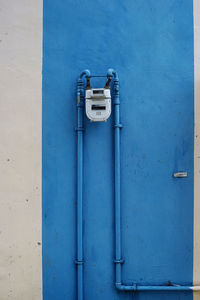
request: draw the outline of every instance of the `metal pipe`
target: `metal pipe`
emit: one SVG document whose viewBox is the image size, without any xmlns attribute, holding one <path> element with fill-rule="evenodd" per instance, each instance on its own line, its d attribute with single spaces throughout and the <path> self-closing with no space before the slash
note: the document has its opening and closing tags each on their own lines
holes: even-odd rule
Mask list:
<svg viewBox="0 0 200 300">
<path fill-rule="evenodd" d="M 123 262 L 121 250 L 121 203 L 120 188 L 121 184 L 120 175 L 120 130 L 122 126 L 120 122 L 120 111 L 119 88 L 119 80 L 117 72 L 112 69 L 108 69 L 107 76 L 114 78 L 114 97 L 113 101 L 114 107 L 114 145 L 115 149 L 114 151 L 115 155 L 114 162 L 115 167 L 114 174 L 114 192 L 115 214 L 115 261 L 114 259 L 115 267 L 115 286 L 118 291 L 192 291 L 190 290 L 196 291 L 200 291 L 200 286 L 188 286 L 178 285 L 142 286 L 138 286 L 137 284 L 127 285 L 122 283 L 122 266 Z"/>
<path fill-rule="evenodd" d="M 116 283 L 119 284 L 121 283 L 121 264 L 123 261 L 121 255 L 121 221 L 120 214 L 121 210 L 120 195 L 121 194 L 120 187 L 121 187 L 120 182 L 120 130 L 121 126 L 120 121 L 119 107 L 120 103 L 119 98 L 119 82 L 117 74 L 111 69 L 110 68 L 110 72 L 113 76 L 114 73 L 114 102 L 113 100 L 114 108 L 114 139 L 115 151 L 114 149 L 115 155 L 115 174 L 114 178 L 115 184 L 114 188 L 115 200 L 115 221 L 116 219 L 115 226 L 115 255 L 116 277 Z"/>
<path fill-rule="evenodd" d="M 200 291 L 200 286 L 193 286 L 175 285 L 158 285 L 160 286 L 152 285 L 148 286 L 132 285 L 116 284 L 118 283 L 115 284 L 117 290 L 120 291 Z"/>
<path fill-rule="evenodd" d="M 77 135 L 77 257 L 75 262 L 77 265 L 77 300 L 83 300 L 83 262 L 84 264 L 83 255 L 83 133 L 84 127 L 83 129 L 84 98 L 83 82 L 82 78 L 85 74 L 86 77 L 90 76 L 89 70 L 84 70 L 81 74 L 78 80 L 77 85 L 77 129 L 76 127 Z"/>
<path fill-rule="evenodd" d="M 80 75 L 79 79 L 82 79 L 83 76 L 87 77 L 85 78 L 90 77 L 90 71 L 87 69 L 85 69 Z"/>
</svg>

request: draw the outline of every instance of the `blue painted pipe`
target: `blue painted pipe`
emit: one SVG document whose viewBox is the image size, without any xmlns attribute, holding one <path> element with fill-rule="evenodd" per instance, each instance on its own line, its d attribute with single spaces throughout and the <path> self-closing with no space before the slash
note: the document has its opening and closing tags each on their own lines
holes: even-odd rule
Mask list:
<svg viewBox="0 0 200 300">
<path fill-rule="evenodd" d="M 78 79 L 82 79 L 83 76 L 88 77 L 90 77 L 90 71 L 87 69 L 85 70 L 80 74 L 80 78 Z"/>
<path fill-rule="evenodd" d="M 115 267 L 115 286 L 117 290 L 122 291 L 189 291 L 193 290 L 198 291 L 200 290 L 200 286 L 190 286 L 172 285 L 168 286 L 163 285 L 159 286 L 139 286 L 136 284 L 130 285 L 126 285 L 122 283 L 122 267 L 123 261 L 121 251 L 121 204 L 120 193 L 121 195 L 120 188 L 121 184 L 120 175 L 120 129 L 123 127 L 120 123 L 120 111 L 119 88 L 119 79 L 116 71 L 112 69 L 108 69 L 107 76 L 114 78 L 114 97 L 113 101 L 114 107 L 114 149 L 115 157 L 114 166 L 115 164 L 114 177 L 115 181 L 114 181 L 115 215 L 115 261 L 114 259 Z"/>
<path fill-rule="evenodd" d="M 82 77 L 85 76 L 89 78 L 90 74 L 89 70 L 84 70 L 81 74 L 78 80 L 77 85 L 77 129 L 76 127 L 77 135 L 77 258 L 75 262 L 77 265 L 77 300 L 83 300 L 83 262 L 84 264 L 83 257 L 83 133 L 84 127 L 83 129 L 84 107 L 84 95 L 83 82 Z"/>
<path fill-rule="evenodd" d="M 172 285 L 162 285 L 158 286 L 154 285 L 146 286 L 132 285 L 117 284 L 115 285 L 117 289 L 117 290 L 122 291 L 190 291 L 194 290 L 195 291 L 199 291 L 200 289 L 200 287 L 198 286 L 190 286 Z"/>
</svg>

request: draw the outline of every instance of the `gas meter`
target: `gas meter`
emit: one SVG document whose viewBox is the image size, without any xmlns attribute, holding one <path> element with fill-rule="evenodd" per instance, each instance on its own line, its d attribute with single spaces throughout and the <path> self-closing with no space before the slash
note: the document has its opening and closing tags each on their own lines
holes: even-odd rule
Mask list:
<svg viewBox="0 0 200 300">
<path fill-rule="evenodd" d="M 86 114 L 89 119 L 94 122 L 101 122 L 106 121 L 109 117 L 111 113 L 111 97 L 110 88 L 93 88 L 89 87 L 91 88 L 86 88 L 86 93 L 85 97 L 86 101 L 85 104 Z"/>
</svg>

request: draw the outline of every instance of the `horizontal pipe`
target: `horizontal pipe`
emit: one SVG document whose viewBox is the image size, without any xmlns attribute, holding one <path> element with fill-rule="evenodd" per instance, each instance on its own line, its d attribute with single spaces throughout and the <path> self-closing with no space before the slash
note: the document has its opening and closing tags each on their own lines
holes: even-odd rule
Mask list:
<svg viewBox="0 0 200 300">
<path fill-rule="evenodd" d="M 118 283 L 115 284 L 117 290 L 120 291 L 200 291 L 200 286 L 188 286 L 180 285 L 164 286 L 166 285 L 160 286 L 156 286 L 152 285 L 148 286 L 130 285 L 125 285 Z"/>
</svg>

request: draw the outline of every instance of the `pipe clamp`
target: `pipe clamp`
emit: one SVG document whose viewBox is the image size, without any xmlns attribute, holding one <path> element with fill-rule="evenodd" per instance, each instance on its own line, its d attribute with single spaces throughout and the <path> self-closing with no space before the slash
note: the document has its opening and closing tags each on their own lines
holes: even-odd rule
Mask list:
<svg viewBox="0 0 200 300">
<path fill-rule="evenodd" d="M 119 129 L 123 128 L 123 125 L 121 124 L 116 124 L 112 127 L 117 128 L 121 128 Z"/>
<path fill-rule="evenodd" d="M 124 263 L 124 259 L 115 259 L 114 262 L 116 264 L 123 264 Z"/>
<path fill-rule="evenodd" d="M 84 264 L 84 260 L 75 260 L 75 264 L 78 265 L 83 265 Z"/>
<path fill-rule="evenodd" d="M 76 127 L 75 130 L 75 131 L 79 132 L 77 131 L 84 131 L 84 128 L 82 127 Z"/>
</svg>

